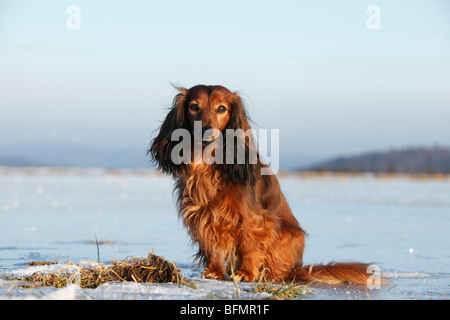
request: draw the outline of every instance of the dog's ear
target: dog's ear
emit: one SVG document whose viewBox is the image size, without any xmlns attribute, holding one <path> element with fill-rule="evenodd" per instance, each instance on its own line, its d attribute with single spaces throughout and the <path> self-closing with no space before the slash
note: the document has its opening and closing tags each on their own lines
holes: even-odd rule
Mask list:
<svg viewBox="0 0 450 320">
<path fill-rule="evenodd" d="M 249 118 L 245 109 L 243 101 L 239 94 L 233 91 L 231 99 L 231 114 L 229 122 L 228 121 L 227 129 L 242 129 L 245 131 L 251 128 L 249 122 Z"/>
<path fill-rule="evenodd" d="M 185 108 L 186 98 L 188 91 L 187 89 L 180 87 L 175 88 L 180 92 L 173 98 L 173 103 L 165 119 L 159 129 L 159 133 L 152 141 L 149 149 L 147 153 L 150 155 L 150 159 L 157 165 L 157 169 L 169 174 L 176 174 L 182 171 L 185 167 L 185 163 L 175 164 L 172 158 L 172 150 L 175 145 L 179 143 L 178 141 L 172 141 L 171 137 L 174 130 L 179 129 L 187 129 L 188 127 L 185 115 Z"/>
<path fill-rule="evenodd" d="M 238 93 L 232 93 L 231 114 L 224 137 L 224 149 L 223 153 L 225 157 L 224 163 L 221 167 L 226 180 L 231 183 L 238 183 L 242 185 L 254 185 L 256 182 L 260 173 L 261 164 L 254 137 L 250 126 L 248 117 L 242 100 Z M 233 147 L 233 153 L 232 157 L 228 154 L 231 149 Z M 242 152 L 245 152 L 244 157 L 244 163 L 242 163 Z M 232 135 L 226 133 L 231 131 L 230 130 L 236 134 Z"/>
</svg>

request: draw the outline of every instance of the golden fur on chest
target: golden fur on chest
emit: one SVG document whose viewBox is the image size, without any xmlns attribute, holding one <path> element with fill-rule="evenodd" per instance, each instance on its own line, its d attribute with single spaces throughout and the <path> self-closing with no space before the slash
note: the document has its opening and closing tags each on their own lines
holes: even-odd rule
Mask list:
<svg viewBox="0 0 450 320">
<path fill-rule="evenodd" d="M 189 174 L 180 178 L 178 182 L 179 192 L 179 210 L 180 216 L 191 237 L 192 241 L 200 247 L 196 257 L 200 264 L 213 267 L 215 271 L 220 270 L 218 278 L 228 273 L 231 264 L 235 270 L 239 268 L 242 256 L 248 250 L 261 253 L 260 264 L 255 267 L 261 269 L 267 266 L 268 261 L 273 260 L 269 256 L 274 250 L 279 237 L 279 232 L 282 222 L 279 215 L 269 212 L 251 196 L 247 187 L 238 188 L 229 185 L 220 179 L 220 174 L 211 170 L 211 166 L 205 165 L 191 165 L 188 170 Z M 241 246 L 244 241 L 245 247 Z"/>
<path fill-rule="evenodd" d="M 179 213 L 182 220 L 190 235 L 193 242 L 198 244 L 200 249 L 196 257 L 200 263 L 206 264 L 212 259 L 221 259 L 225 261 L 235 260 L 235 249 L 239 240 L 241 231 L 241 222 L 242 216 L 236 208 L 234 203 L 230 203 L 225 195 L 227 187 L 220 179 L 219 174 L 211 171 L 210 166 L 204 165 L 192 165 L 190 168 L 190 174 L 180 187 Z M 218 254 L 218 247 L 224 248 L 223 252 Z"/>
</svg>

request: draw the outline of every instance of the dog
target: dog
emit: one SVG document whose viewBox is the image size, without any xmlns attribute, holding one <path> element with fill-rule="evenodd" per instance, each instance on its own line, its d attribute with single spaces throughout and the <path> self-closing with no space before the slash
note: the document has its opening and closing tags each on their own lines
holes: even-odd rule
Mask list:
<svg viewBox="0 0 450 320">
<path fill-rule="evenodd" d="M 303 266 L 303 255 L 306 232 L 301 228 L 280 188 L 277 178 L 272 174 L 261 174 L 262 170 L 268 170 L 258 153 L 251 134 L 229 138 L 219 138 L 224 132 L 239 130 L 246 132 L 251 129 L 248 116 L 239 94 L 219 85 L 198 85 L 189 89 L 177 87 L 178 93 L 173 100 L 173 104 L 159 129 L 157 136 L 151 141 L 148 153 L 159 171 L 172 175 L 175 180 L 175 191 L 179 215 L 188 231 L 193 243 L 199 247 L 194 260 L 205 267 L 201 277 L 213 279 L 229 279 L 233 276 L 236 281 L 254 282 L 264 275 L 265 279 L 276 282 L 295 281 L 320 281 L 337 283 L 341 282 L 366 284 L 371 274 L 367 271 L 370 264 L 354 262 L 313 265 Z M 187 140 L 188 150 L 174 150 L 180 141 L 172 138 L 176 129 L 182 129 L 195 139 Z M 227 155 L 227 161 L 208 162 L 206 158 L 216 157 L 216 160 L 225 160 L 225 151 L 230 151 L 229 145 L 233 142 L 233 153 Z M 245 161 L 237 161 L 238 145 L 246 152 Z M 196 149 L 202 151 L 210 148 L 208 156 L 201 152 L 194 153 Z M 250 153 L 257 154 L 250 159 Z"/>
</svg>

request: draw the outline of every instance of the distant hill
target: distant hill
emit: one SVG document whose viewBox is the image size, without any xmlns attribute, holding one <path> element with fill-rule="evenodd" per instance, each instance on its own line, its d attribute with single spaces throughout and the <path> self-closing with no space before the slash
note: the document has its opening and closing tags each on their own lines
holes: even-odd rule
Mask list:
<svg viewBox="0 0 450 320">
<path fill-rule="evenodd" d="M 7 156 L 3 156 L 5 157 L 0 157 L 0 166 L 11 167 L 40 167 L 49 166 L 51 165 L 42 162 L 36 161 L 32 159 L 23 157 Z"/>
<path fill-rule="evenodd" d="M 128 168 L 132 169 L 139 168 L 150 168 L 152 167 L 146 153 L 146 146 L 140 147 L 109 147 L 87 146 L 55 144 L 20 144 L 22 145 L 0 146 L 0 166 L 17 167 L 44 167 L 48 166 L 73 167 L 79 167 L 83 168 L 90 167 L 117 168 Z"/>
<path fill-rule="evenodd" d="M 392 150 L 384 152 L 372 152 L 353 156 L 336 158 L 326 161 L 319 157 L 295 154 L 280 154 L 280 170 L 297 171 L 369 172 L 378 173 L 384 172 L 393 173 L 445 173 L 450 174 L 450 148 L 436 147 L 432 148 L 408 148 Z M 146 153 L 146 146 L 138 147 L 109 147 L 87 146 L 55 144 L 23 144 L 10 146 L 0 146 L 0 166 L 15 167 L 49 167 L 53 166 L 64 167 L 78 167 L 127 168 L 131 169 L 144 168 L 150 169 L 154 168 Z"/>
<path fill-rule="evenodd" d="M 439 147 L 427 148 L 409 148 L 392 150 L 385 152 L 372 152 L 354 156 L 337 158 L 327 161 L 302 169 L 303 172 L 309 170 L 314 171 L 349 172 L 365 172 L 380 173 L 384 172 L 391 173 L 443 173 L 450 174 L 450 148 Z"/>
</svg>

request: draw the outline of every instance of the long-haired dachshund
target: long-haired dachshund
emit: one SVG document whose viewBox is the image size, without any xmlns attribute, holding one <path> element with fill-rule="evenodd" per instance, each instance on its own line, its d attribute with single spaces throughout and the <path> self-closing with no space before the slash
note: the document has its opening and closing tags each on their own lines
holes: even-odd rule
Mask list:
<svg viewBox="0 0 450 320">
<path fill-rule="evenodd" d="M 294 216 L 281 190 L 275 175 L 261 174 L 261 170 L 269 168 L 262 161 L 258 154 L 252 160 L 247 154 L 245 161 L 207 161 L 201 153 L 200 159 L 196 158 L 195 152 L 174 152 L 174 147 L 180 143 L 180 139 L 173 139 L 172 133 L 177 129 L 183 129 L 193 137 L 196 120 L 201 124 L 201 139 L 191 139 L 190 144 L 193 150 L 198 146 L 201 151 L 210 148 L 209 156 L 216 156 L 221 153 L 224 160 L 231 160 L 226 158 L 227 145 L 233 142 L 234 156 L 228 157 L 237 160 L 236 146 L 240 143 L 248 154 L 255 148 L 250 135 L 238 136 L 228 139 L 226 135 L 216 147 L 211 147 L 218 137 L 229 129 L 241 129 L 246 132 L 251 128 L 240 95 L 221 86 L 198 85 L 189 89 L 177 88 L 179 92 L 174 98 L 172 107 L 159 129 L 159 133 L 152 141 L 148 152 L 160 170 L 173 176 L 176 181 L 175 188 L 179 214 L 192 239 L 193 243 L 198 245 L 197 261 L 205 266 L 203 277 L 214 279 L 228 279 L 234 270 L 236 280 L 254 282 L 263 272 L 267 279 L 274 281 L 313 281 L 366 283 L 371 274 L 367 272 L 368 264 L 351 262 L 303 266 L 302 256 L 305 245 L 305 233 Z"/>
</svg>

